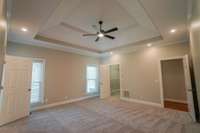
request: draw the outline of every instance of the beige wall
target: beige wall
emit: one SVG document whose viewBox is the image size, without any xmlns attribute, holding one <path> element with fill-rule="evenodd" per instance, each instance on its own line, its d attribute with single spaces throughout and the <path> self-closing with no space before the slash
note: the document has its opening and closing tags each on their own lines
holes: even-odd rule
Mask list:
<svg viewBox="0 0 200 133">
<path fill-rule="evenodd" d="M 48 99 L 48 103 L 52 103 L 65 100 L 66 95 L 69 99 L 79 98 L 82 97 L 87 96 L 86 91 L 86 65 L 89 64 L 99 64 L 99 63 L 98 59 L 90 57 L 78 55 L 54 50 L 40 47 L 35 47 L 27 45 L 19 44 L 8 43 L 7 52 L 8 55 L 11 55 L 27 57 L 42 58 L 46 60 L 45 75 L 45 99 Z"/>
<path fill-rule="evenodd" d="M 0 0 L 0 88 L 1 86 L 0 91 L 0 120 L 2 116 L 1 105 L 1 87 L 2 89 L 1 85 L 2 75 L 3 69 L 4 59 L 5 51 L 7 40 L 7 32 L 6 17 L 6 4 L 5 0 Z"/>
<path fill-rule="evenodd" d="M 82 97 L 87 96 L 86 91 L 86 85 L 85 74 L 87 64 L 99 64 L 99 60 L 95 58 L 68 53 L 50 49 L 39 47 L 35 47 L 27 45 L 19 44 L 8 43 L 7 54 L 11 55 L 27 57 L 41 58 L 46 59 L 45 90 L 45 99 L 48 99 L 48 103 L 52 103 L 65 100 L 66 95 L 70 99 Z M 118 55 L 114 55 L 110 58 L 100 60 L 102 64 L 113 63 L 120 63 L 121 73 L 121 83 L 122 89 L 129 89 L 131 98 L 143 100 L 157 103 L 161 103 L 160 97 L 159 74 L 159 59 L 177 56 L 181 56 L 189 53 L 189 48 L 187 44 L 177 44 L 161 47 L 155 47 L 149 48 L 131 53 Z"/>
<path fill-rule="evenodd" d="M 192 2 L 193 9 L 192 10 L 192 14 L 191 14 L 192 16 L 190 22 L 190 44 L 193 61 L 195 75 L 197 91 L 198 98 L 199 104 L 199 108 L 200 106 L 200 0 L 192 0 L 193 4 Z"/>
<path fill-rule="evenodd" d="M 167 60 L 161 61 L 162 69 L 162 77 L 163 85 L 164 99 L 169 100 L 175 100 L 180 101 L 187 102 L 186 93 L 185 80 L 184 76 L 183 59 L 174 59 L 172 60 Z"/>
<path fill-rule="evenodd" d="M 4 58 L 6 43 L 7 40 L 6 39 L 7 34 L 6 19 L 6 11 L 5 11 L 6 9 L 5 0 L 0 0 L 0 82 L 1 84 L 2 74 L 3 68 Z"/>
<path fill-rule="evenodd" d="M 189 53 L 189 46 L 186 44 L 173 44 L 175 45 L 171 45 L 162 47 L 153 47 L 142 50 L 127 54 L 119 54 L 117 55 L 113 54 L 113 56 L 109 58 L 102 59 L 101 62 L 103 64 L 116 63 L 120 63 L 121 65 L 121 83 L 122 89 L 126 89 L 129 90 L 131 98 L 136 99 L 153 102 L 156 103 L 161 103 L 160 94 L 159 73 L 159 59 L 164 58 L 179 56 L 182 56 Z"/>
</svg>

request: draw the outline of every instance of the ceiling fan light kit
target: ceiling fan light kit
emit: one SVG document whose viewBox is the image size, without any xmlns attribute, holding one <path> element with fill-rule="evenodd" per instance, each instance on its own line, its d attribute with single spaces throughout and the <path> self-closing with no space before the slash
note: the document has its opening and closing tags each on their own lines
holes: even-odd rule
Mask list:
<svg viewBox="0 0 200 133">
<path fill-rule="evenodd" d="M 117 27 L 109 29 L 110 30 L 104 30 L 102 29 L 103 21 L 99 21 L 99 28 L 96 34 L 83 34 L 83 36 L 97 36 L 96 40 L 94 41 L 97 42 L 101 39 L 99 38 L 101 38 L 105 37 L 109 39 L 113 39 L 111 40 L 115 39 L 115 37 L 107 34 L 109 34 L 109 33 L 117 31 L 119 29 Z M 95 25 L 91 26 L 96 29 L 97 29 Z"/>
</svg>

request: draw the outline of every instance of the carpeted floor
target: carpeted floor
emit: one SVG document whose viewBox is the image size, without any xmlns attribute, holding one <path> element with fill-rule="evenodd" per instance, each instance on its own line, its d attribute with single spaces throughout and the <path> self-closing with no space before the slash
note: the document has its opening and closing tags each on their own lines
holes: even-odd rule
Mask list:
<svg viewBox="0 0 200 133">
<path fill-rule="evenodd" d="M 192 126 L 194 126 L 190 117 L 186 112 L 181 112 L 173 110 L 168 109 L 164 109 L 140 104 L 132 103 L 122 101 L 117 98 L 110 98 L 105 100 L 101 100 L 97 98 L 94 98 L 75 103 L 65 105 L 41 111 L 35 112 L 28 118 L 20 120 L 16 122 L 7 125 L 0 128 L 0 133 L 186 133 L 195 133 L 195 131 L 200 131 L 197 123 L 194 128 Z M 194 132 L 192 130 L 194 129 Z"/>
</svg>

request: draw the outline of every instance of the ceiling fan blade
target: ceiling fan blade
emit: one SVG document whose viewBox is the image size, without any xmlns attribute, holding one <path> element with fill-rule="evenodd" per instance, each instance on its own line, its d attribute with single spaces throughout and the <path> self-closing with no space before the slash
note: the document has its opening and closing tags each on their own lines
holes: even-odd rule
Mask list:
<svg viewBox="0 0 200 133">
<path fill-rule="evenodd" d="M 83 34 L 83 36 L 96 36 L 98 34 Z"/>
<path fill-rule="evenodd" d="M 99 30 L 100 29 L 96 26 L 98 25 L 92 25 L 93 29 L 98 32 Z"/>
<path fill-rule="evenodd" d="M 99 41 L 100 38 L 98 36 L 96 40 L 95 41 L 95 42 Z"/>
<path fill-rule="evenodd" d="M 115 39 L 115 37 L 108 35 L 103 35 L 106 37 L 110 39 Z"/>
<path fill-rule="evenodd" d="M 105 33 L 110 33 L 118 30 L 118 28 L 116 27 L 109 30 L 103 32 Z"/>
</svg>

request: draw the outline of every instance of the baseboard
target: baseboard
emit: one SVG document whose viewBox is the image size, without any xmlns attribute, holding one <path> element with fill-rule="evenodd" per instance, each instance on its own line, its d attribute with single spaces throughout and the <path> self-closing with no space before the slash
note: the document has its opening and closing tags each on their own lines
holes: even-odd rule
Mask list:
<svg viewBox="0 0 200 133">
<path fill-rule="evenodd" d="M 66 100 L 54 103 L 50 104 L 43 105 L 36 107 L 32 108 L 31 111 L 36 111 L 45 109 L 54 107 L 67 104 L 80 101 L 85 100 L 91 98 L 93 98 L 98 96 L 100 95 L 90 95 L 92 96 L 87 96 L 73 99 L 69 100 Z"/>
<path fill-rule="evenodd" d="M 168 101 L 180 103 L 187 104 L 187 101 L 179 100 L 167 98 L 163 99 L 166 101 Z"/>
<path fill-rule="evenodd" d="M 125 101 L 138 103 L 148 105 L 159 107 L 162 107 L 162 105 L 158 103 L 151 102 L 142 100 L 134 99 L 130 98 L 120 97 L 120 99 Z"/>
<path fill-rule="evenodd" d="M 94 95 L 82 97 L 74 99 L 68 100 L 67 103 L 71 103 L 80 101 L 85 100 L 91 98 L 98 97 L 100 95 L 96 94 L 98 95 Z"/>
</svg>

